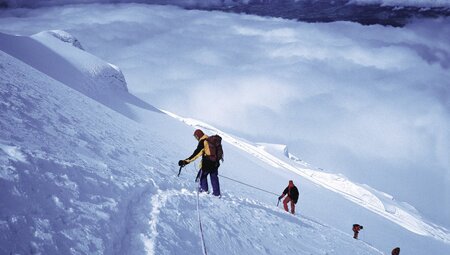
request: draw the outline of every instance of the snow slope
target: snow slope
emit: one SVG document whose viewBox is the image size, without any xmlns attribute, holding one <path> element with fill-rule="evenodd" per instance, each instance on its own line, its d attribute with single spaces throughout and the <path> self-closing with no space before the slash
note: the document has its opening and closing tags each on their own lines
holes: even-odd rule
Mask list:
<svg viewBox="0 0 450 255">
<path fill-rule="evenodd" d="M 2 254 L 17 253 L 54 254 L 162 254 L 197 253 L 201 251 L 198 235 L 195 190 L 192 179 L 174 179 L 176 159 L 182 157 L 174 148 L 191 129 L 180 125 L 165 115 L 151 111 L 145 111 L 154 124 L 144 126 L 114 111 L 55 80 L 2 51 L 0 55 L 1 134 L 0 139 L 1 181 L 0 218 L 0 250 Z M 356 254 L 381 254 L 372 247 L 352 240 L 349 235 L 310 219 L 298 219 L 254 198 L 242 197 L 226 191 L 222 200 L 202 196 L 202 215 L 209 254 L 228 254 L 242 252 L 249 254 L 274 253 L 280 252 L 341 254 L 349 251 Z M 273 243 L 296 243 L 300 239 L 302 244 L 282 247 Z M 184 141 L 184 150 L 187 154 L 193 145 Z M 329 240 L 326 245 L 318 245 L 319 240 Z M 178 129 L 179 137 L 174 137 L 171 131 Z M 247 228 L 242 228 L 242 222 L 250 224 Z M 163 126 L 172 126 L 161 133 Z"/>
<path fill-rule="evenodd" d="M 178 159 L 189 156 L 196 144 L 192 137 L 192 128 L 178 121 L 148 105 L 127 104 L 129 97 L 124 90 L 115 89 L 110 93 L 100 94 L 98 100 L 82 89 L 85 83 L 66 84 L 54 78 L 54 74 L 39 69 L 41 63 L 30 53 L 12 49 L 17 38 L 2 34 L 0 50 L 0 185 L 0 253 L 67 254 L 200 254 L 203 246 L 200 241 L 194 178 L 196 171 L 194 164 L 184 169 L 180 178 L 176 178 Z M 261 144 L 254 145 L 195 120 L 177 118 L 190 125 L 201 125 L 208 133 L 219 132 L 225 139 L 225 161 L 220 170 L 222 174 L 280 194 L 289 179 L 294 179 L 301 191 L 298 214 L 293 216 L 276 207 L 276 196 L 245 187 L 222 177 L 223 198 L 219 199 L 202 194 L 199 203 L 206 250 L 211 254 L 382 254 L 398 244 L 408 254 L 443 254 L 449 251 L 448 232 L 419 219 L 412 211 L 393 203 L 388 211 L 405 210 L 409 219 L 402 221 L 397 218 L 386 218 L 381 209 L 386 203 L 377 198 L 375 191 L 316 171 L 305 164 L 285 157 L 284 147 Z M 69 43 L 76 53 L 62 56 L 63 61 L 74 63 L 75 69 L 87 71 L 71 76 L 75 81 L 87 79 L 96 70 L 84 69 L 76 59 L 84 57 L 84 52 Z M 363 241 L 352 240 L 349 228 L 355 220 L 367 227 Z M 123 112 L 102 102 L 114 92 L 116 103 L 127 106 L 128 111 Z M 98 90 L 94 81 L 93 91 L 105 91 L 105 86 Z M 354 186 L 370 198 L 353 191 Z M 62 66 L 53 66 L 63 72 L 69 72 Z M 2 50 L 8 45 L 8 54 Z M 418 224 L 414 228 L 406 223 Z"/>
<path fill-rule="evenodd" d="M 168 114 L 178 119 L 183 122 L 196 128 L 206 129 L 213 133 L 218 133 L 229 143 L 240 149 L 245 151 L 274 167 L 288 170 L 314 183 L 339 194 L 360 206 L 362 206 L 373 212 L 382 216 L 415 233 L 426 236 L 430 236 L 450 244 L 450 232 L 444 228 L 438 226 L 424 220 L 413 206 L 404 203 L 395 201 L 391 195 L 376 190 L 366 185 L 359 185 L 352 182 L 343 176 L 323 172 L 318 169 L 311 168 L 309 164 L 303 162 L 293 155 L 289 153 L 286 145 L 272 144 L 253 144 L 241 139 L 237 139 L 209 125 L 193 119 L 184 119 L 172 113 L 166 112 Z"/>
</svg>

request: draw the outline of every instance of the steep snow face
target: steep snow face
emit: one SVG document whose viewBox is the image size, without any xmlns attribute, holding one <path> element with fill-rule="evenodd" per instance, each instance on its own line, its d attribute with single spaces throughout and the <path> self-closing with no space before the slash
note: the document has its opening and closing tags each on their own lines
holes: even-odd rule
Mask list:
<svg viewBox="0 0 450 255">
<path fill-rule="evenodd" d="M 140 193 L 150 191 L 155 188 L 143 164 L 154 165 L 155 156 L 145 148 L 156 142 L 157 138 L 150 139 L 129 120 L 109 109 L 0 51 L 0 126 L 2 131 L 0 135 L 0 187 L 1 191 L 0 206 L 1 224 L 0 253 L 67 254 L 112 254 L 114 249 L 123 245 L 127 221 L 131 219 L 128 211 L 133 207 L 132 198 Z M 139 160 L 131 160 L 125 165 L 121 161 L 138 152 L 146 156 Z M 136 141 L 142 141 L 141 146 L 137 145 L 129 146 Z M 122 136 L 125 132 L 130 135 Z"/>
</svg>

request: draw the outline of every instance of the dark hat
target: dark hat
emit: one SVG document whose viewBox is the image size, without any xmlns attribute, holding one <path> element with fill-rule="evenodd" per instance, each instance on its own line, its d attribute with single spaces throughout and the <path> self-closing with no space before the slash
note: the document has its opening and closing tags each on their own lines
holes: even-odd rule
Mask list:
<svg viewBox="0 0 450 255">
<path fill-rule="evenodd" d="M 204 136 L 204 134 L 202 130 L 198 129 L 197 128 L 194 132 L 194 136 L 198 139 L 199 139 Z"/>
</svg>

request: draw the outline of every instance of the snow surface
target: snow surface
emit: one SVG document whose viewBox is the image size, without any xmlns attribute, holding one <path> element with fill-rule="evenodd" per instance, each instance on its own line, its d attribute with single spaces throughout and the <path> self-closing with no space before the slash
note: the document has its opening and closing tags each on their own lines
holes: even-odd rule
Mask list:
<svg viewBox="0 0 450 255">
<path fill-rule="evenodd" d="M 450 252 L 449 231 L 426 220 L 410 205 L 397 201 L 391 196 L 365 185 L 356 184 L 343 176 L 325 172 L 310 166 L 288 152 L 286 146 L 249 142 L 194 119 L 182 118 L 168 112 L 164 114 L 149 105 L 142 103 L 128 104 L 131 95 L 121 89 L 111 89 L 103 84 L 111 84 L 110 77 L 100 76 L 99 81 L 88 86 L 82 83 L 65 84 L 51 72 L 52 67 L 69 74 L 72 68 L 81 71 L 68 75 L 71 81 L 83 80 L 98 74 L 96 66 L 106 67 L 111 65 L 96 58 L 87 58 L 84 51 L 47 33 L 27 37 L 16 37 L 4 34 L 0 35 L 0 128 L 0 193 L 0 248 L 1 253 L 72 254 L 182 254 L 202 253 L 199 237 L 194 177 L 196 173 L 195 165 L 190 165 L 183 170 L 180 178 L 176 178 L 178 160 L 190 155 L 197 142 L 192 138 L 193 128 L 185 125 L 201 126 L 208 133 L 220 133 L 225 139 L 225 161 L 220 170 L 221 174 L 278 194 L 283 190 L 290 178 L 301 188 L 297 215 L 293 216 L 276 207 L 276 196 L 249 188 L 221 177 L 223 195 L 221 199 L 202 194 L 200 198 L 200 213 L 205 232 L 206 249 L 211 254 L 388 254 L 393 247 L 400 246 L 405 254 L 446 254 Z M 47 60 L 61 59 L 61 62 L 48 62 L 47 70 L 33 50 L 23 51 L 37 47 L 36 40 L 58 54 L 47 55 Z M 359 241 L 351 238 L 351 224 L 357 222 L 365 226 Z M 114 104 L 103 103 L 113 95 Z M 16 43 L 23 46 L 22 50 L 14 47 Z M 73 65 L 58 66 L 62 62 Z M 170 116 L 182 121 L 175 121 Z"/>
</svg>

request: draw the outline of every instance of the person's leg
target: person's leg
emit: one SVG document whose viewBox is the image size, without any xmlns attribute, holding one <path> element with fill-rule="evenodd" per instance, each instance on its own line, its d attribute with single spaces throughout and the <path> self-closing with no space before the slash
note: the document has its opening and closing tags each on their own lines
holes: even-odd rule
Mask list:
<svg viewBox="0 0 450 255">
<path fill-rule="evenodd" d="M 289 212 L 288 207 L 288 205 L 287 205 L 290 200 L 291 202 L 291 200 L 287 195 L 283 201 L 284 208 L 286 212 Z"/>
<path fill-rule="evenodd" d="M 358 239 L 358 234 L 359 232 L 358 231 L 354 231 L 354 237 L 352 238 L 357 239 Z"/>
<path fill-rule="evenodd" d="M 221 194 L 220 189 L 220 185 L 218 176 L 218 172 L 217 170 L 215 171 L 210 173 L 210 177 L 211 183 L 213 190 L 213 195 L 218 196 L 222 195 Z"/>
<path fill-rule="evenodd" d="M 207 177 L 208 173 L 201 172 L 203 173 L 201 173 L 200 182 L 200 190 L 198 191 L 203 192 L 208 192 L 208 186 Z"/>
<path fill-rule="evenodd" d="M 294 214 L 295 214 L 295 204 L 293 200 L 291 200 L 291 213 Z"/>
</svg>

